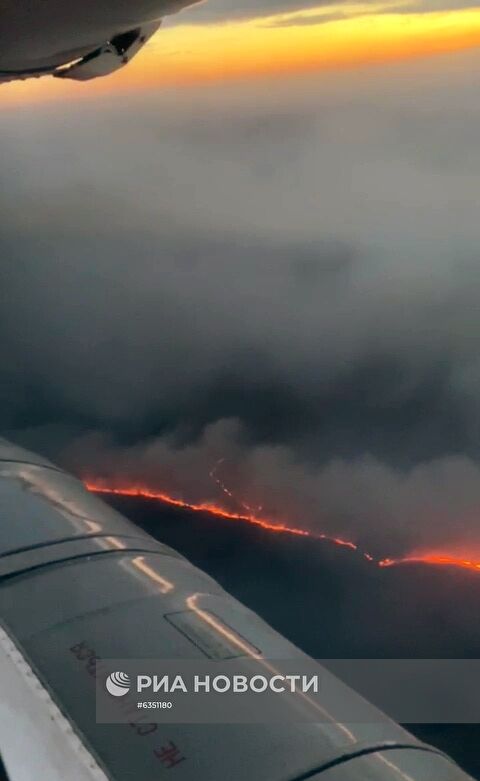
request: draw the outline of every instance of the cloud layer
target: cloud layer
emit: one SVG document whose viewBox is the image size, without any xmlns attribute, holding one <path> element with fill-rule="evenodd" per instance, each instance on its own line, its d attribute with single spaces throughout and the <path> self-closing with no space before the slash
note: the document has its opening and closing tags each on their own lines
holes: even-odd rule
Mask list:
<svg viewBox="0 0 480 781">
<path fill-rule="evenodd" d="M 134 99 L 2 114 L 1 273 L 1 429 L 64 458 L 77 468 L 156 482 L 195 500 L 214 498 L 208 471 L 217 458 L 224 458 L 224 476 L 242 497 L 313 526 L 346 532 L 369 544 L 378 539 L 400 549 L 424 544 L 433 536 L 480 547 L 476 518 L 480 503 L 478 472 L 480 292 L 479 239 L 478 67 L 472 56 L 450 62 L 392 68 L 388 74 L 359 73 L 273 85 L 145 95 Z"/>
</svg>

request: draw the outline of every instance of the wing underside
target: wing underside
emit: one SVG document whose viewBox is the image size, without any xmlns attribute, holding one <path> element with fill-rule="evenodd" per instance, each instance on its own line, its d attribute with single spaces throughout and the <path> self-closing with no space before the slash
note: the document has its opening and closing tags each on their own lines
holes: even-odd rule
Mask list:
<svg viewBox="0 0 480 781">
<path fill-rule="evenodd" d="M 155 33 L 161 25 L 161 20 L 157 20 L 115 35 L 105 42 L 82 55 L 58 64 L 39 65 L 25 69 L 0 71 L 0 82 L 5 82 L 47 75 L 58 77 L 84 81 L 111 74 L 126 65 L 139 51 Z"/>
</svg>

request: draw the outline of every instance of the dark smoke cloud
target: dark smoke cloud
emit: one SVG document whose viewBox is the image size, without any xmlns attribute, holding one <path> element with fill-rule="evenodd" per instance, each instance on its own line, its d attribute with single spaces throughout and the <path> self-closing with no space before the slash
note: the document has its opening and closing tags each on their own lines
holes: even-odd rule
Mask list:
<svg viewBox="0 0 480 781">
<path fill-rule="evenodd" d="M 476 517 L 480 504 L 478 471 L 480 291 L 479 240 L 479 71 L 474 56 L 389 69 L 388 75 L 373 71 L 274 84 L 168 92 L 1 114 L 1 356 L 0 425 L 5 434 L 45 450 L 78 469 L 143 479 L 194 500 L 218 498 L 207 472 L 222 457 L 222 473 L 239 494 L 277 514 L 320 528 L 350 534 L 370 545 L 377 540 L 389 550 L 422 545 L 433 533 L 443 540 L 478 541 Z"/>
<path fill-rule="evenodd" d="M 170 435 L 120 449 L 105 437 L 94 434 L 80 438 L 68 451 L 68 464 L 86 477 L 104 480 L 107 485 L 168 487 L 170 494 L 189 502 L 218 502 L 235 512 L 255 511 L 258 516 L 332 535 L 340 535 L 357 541 L 376 557 L 408 551 L 413 544 L 419 551 L 448 543 L 459 544 L 458 552 L 478 550 L 478 512 L 480 505 L 480 468 L 469 459 L 462 457 L 445 457 L 415 466 L 403 472 L 390 467 L 368 454 L 349 460 L 333 459 L 323 466 L 315 466 L 302 460 L 288 446 L 250 445 L 239 421 L 221 420 L 205 428 L 201 437 L 189 445 Z M 218 476 L 235 495 L 233 500 L 224 497 L 215 483 L 214 476 Z"/>
</svg>

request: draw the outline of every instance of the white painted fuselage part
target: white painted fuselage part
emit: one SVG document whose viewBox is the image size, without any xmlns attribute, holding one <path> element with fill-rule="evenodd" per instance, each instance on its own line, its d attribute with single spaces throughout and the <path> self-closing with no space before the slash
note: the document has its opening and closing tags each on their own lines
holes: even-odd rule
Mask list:
<svg viewBox="0 0 480 781">
<path fill-rule="evenodd" d="M 10 781 L 88 781 L 109 781 L 106 775 L 83 744 L 67 718 L 63 715 L 7 633 L 0 626 L 0 729 L 2 758 Z"/>
</svg>

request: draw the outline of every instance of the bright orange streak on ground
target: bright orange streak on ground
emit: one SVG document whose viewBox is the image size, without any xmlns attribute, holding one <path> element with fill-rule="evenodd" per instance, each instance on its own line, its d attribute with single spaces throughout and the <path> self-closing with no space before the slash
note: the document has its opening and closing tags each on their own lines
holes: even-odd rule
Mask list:
<svg viewBox="0 0 480 781">
<path fill-rule="evenodd" d="M 476 572 L 480 571 L 480 561 L 477 561 L 447 554 L 418 554 L 395 559 L 385 559 L 378 562 L 379 567 L 388 567 L 406 564 L 420 564 L 438 566 L 447 566 L 461 568 Z"/>
<path fill-rule="evenodd" d="M 171 496 L 163 492 L 159 492 L 143 487 L 126 487 L 122 488 L 108 487 L 96 481 L 86 480 L 84 485 L 90 492 L 129 497 L 135 497 L 159 501 L 163 503 L 197 512 L 204 512 L 224 519 L 245 522 L 276 533 L 282 533 L 324 540 L 343 547 L 347 547 L 353 550 L 357 550 L 357 545 L 350 541 L 324 534 L 318 534 L 311 531 L 277 522 L 251 514 L 242 514 L 233 512 L 212 503 L 190 503 Z"/>
<path fill-rule="evenodd" d="M 107 486 L 102 482 L 90 479 L 84 482 L 85 487 L 91 492 L 95 493 L 147 499 L 161 502 L 167 505 L 183 508 L 192 511 L 205 513 L 228 520 L 238 521 L 251 524 L 272 532 L 312 538 L 350 549 L 356 552 L 368 561 L 381 568 L 386 568 L 409 564 L 415 564 L 450 567 L 465 569 L 476 573 L 480 573 L 480 561 L 460 556 L 441 553 L 421 553 L 398 558 L 389 558 L 379 559 L 364 551 L 355 543 L 349 540 L 277 522 L 267 518 L 248 513 L 243 514 L 233 512 L 212 503 L 193 503 L 178 499 L 166 493 L 140 486 L 117 487 Z"/>
</svg>

